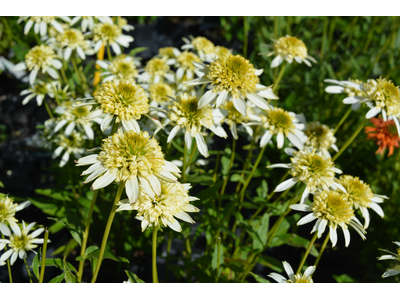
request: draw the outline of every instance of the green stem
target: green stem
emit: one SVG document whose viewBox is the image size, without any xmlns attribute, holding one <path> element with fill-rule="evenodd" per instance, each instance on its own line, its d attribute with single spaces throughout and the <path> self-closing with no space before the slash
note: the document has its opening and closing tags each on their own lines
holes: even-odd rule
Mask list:
<svg viewBox="0 0 400 300">
<path fill-rule="evenodd" d="M 312 246 L 317 238 L 318 236 L 318 232 L 315 232 L 315 233 L 310 242 L 308 248 L 307 248 L 305 253 L 304 254 L 299 266 L 297 270 L 297 274 L 301 272 L 303 266 L 310 251 Z"/>
<path fill-rule="evenodd" d="M 248 21 L 246 16 L 243 16 L 244 35 L 244 41 L 243 50 L 243 54 L 244 58 L 247 58 L 248 39 Z"/>
<path fill-rule="evenodd" d="M 49 232 L 46 227 L 45 231 L 43 248 L 42 252 L 42 256 L 41 258 L 42 260 L 41 265 L 41 269 L 39 279 L 39 283 L 43 283 L 43 282 L 45 271 L 47 246 L 49 234 Z"/>
<path fill-rule="evenodd" d="M 45 98 L 44 101 L 43 101 L 48 114 L 50 117 L 50 118 L 54 119 L 54 116 L 51 111 Z"/>
<path fill-rule="evenodd" d="M 282 66 L 277 78 L 274 83 L 273 88 L 272 86 L 272 91 L 274 92 L 276 91 L 282 77 L 286 67 L 286 62 L 285 60 L 282 64 Z"/>
<path fill-rule="evenodd" d="M 183 159 L 182 176 L 182 182 L 184 183 L 186 182 L 186 178 L 187 162 L 187 146 L 185 143 L 184 148 L 184 155 Z"/>
<path fill-rule="evenodd" d="M 28 264 L 27 263 L 25 258 L 24 261 L 27 271 L 29 278 L 31 284 L 32 282 L 33 284 L 31 275 Z"/>
<path fill-rule="evenodd" d="M 65 73 L 64 68 L 61 68 L 61 70 L 60 68 L 61 74 L 66 85 L 67 83 L 68 85 L 68 80 Z"/>
<path fill-rule="evenodd" d="M 350 107 L 342 118 L 337 125 L 334 130 L 333 134 L 335 134 L 343 123 L 347 118 L 351 112 L 352 111 L 352 107 Z"/>
<path fill-rule="evenodd" d="M 97 265 L 91 281 L 92 283 L 96 282 L 97 277 L 100 269 L 106 246 L 109 234 L 115 214 L 118 207 L 117 204 L 118 203 L 120 199 L 125 186 L 125 182 L 121 182 L 117 191 L 113 205 L 113 206 L 108 219 L 103 237 L 99 255 Z"/>
<path fill-rule="evenodd" d="M 157 264 L 156 259 L 157 255 L 156 250 L 157 252 L 157 233 L 158 227 L 154 226 L 153 228 L 152 241 L 152 269 L 153 283 L 158 283 Z"/>
<path fill-rule="evenodd" d="M 314 264 L 315 268 L 317 266 L 325 249 L 330 237 L 329 231 L 323 243 L 319 252 L 319 254 Z"/>
<path fill-rule="evenodd" d="M 107 41 L 106 46 L 108 58 L 110 62 L 112 61 L 112 57 L 109 43 Z"/>
<path fill-rule="evenodd" d="M 97 197 L 99 190 L 94 190 L 94 191 L 89 211 L 88 217 L 86 223 L 85 230 L 83 234 L 83 238 L 82 243 L 80 255 L 82 257 L 84 257 L 86 249 L 88 237 L 89 235 L 91 221 L 93 212 L 97 198 Z M 81 282 L 83 274 L 84 262 L 85 261 L 80 261 L 79 264 L 78 274 L 77 276 L 78 282 Z"/>
<path fill-rule="evenodd" d="M 71 56 L 71 61 L 73 65 L 75 72 L 78 78 L 79 83 L 81 86 L 83 82 L 76 64 L 74 56 Z"/>
<path fill-rule="evenodd" d="M 218 238 L 217 255 L 217 266 L 216 270 L 217 272 L 216 277 L 216 281 L 214 282 L 218 283 L 220 271 L 219 272 L 220 266 L 220 251 L 221 243 L 221 239 L 219 236 Z"/>
<path fill-rule="evenodd" d="M 333 158 L 332 161 L 335 161 L 344 151 L 354 140 L 365 125 L 367 123 L 368 119 L 364 119 L 360 124 L 359 127 L 355 130 L 353 134 L 336 154 Z"/>
<path fill-rule="evenodd" d="M 10 283 L 13 283 L 12 276 L 11 268 L 10 263 L 10 259 L 7 259 L 7 263 L 9 278 Z M 2 234 L 2 239 L 4 239 L 5 238 L 2 232 L 1 236 Z M 5 245 L 4 250 L 7 251 L 7 246 L 6 247 Z"/>
<path fill-rule="evenodd" d="M 57 91 L 54 85 L 52 84 L 54 83 L 50 83 L 50 84 L 52 87 L 54 93 L 54 97 L 57 103 L 57 105 L 60 105 L 60 102 L 58 98 Z"/>
</svg>

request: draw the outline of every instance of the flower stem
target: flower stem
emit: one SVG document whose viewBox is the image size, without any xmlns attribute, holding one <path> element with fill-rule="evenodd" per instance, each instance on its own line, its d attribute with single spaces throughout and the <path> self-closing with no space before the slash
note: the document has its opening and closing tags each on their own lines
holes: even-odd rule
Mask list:
<svg viewBox="0 0 400 300">
<path fill-rule="evenodd" d="M 31 275 L 28 264 L 27 263 L 25 258 L 24 261 L 28 274 L 30 282 L 31 284 L 32 282 L 33 284 Z"/>
<path fill-rule="evenodd" d="M 12 276 L 11 268 L 10 264 L 10 260 L 8 259 L 7 258 L 7 263 L 9 278 L 10 283 L 13 283 Z M 2 239 L 4 239 L 5 238 L 2 232 L 1 236 L 2 234 Z M 7 251 L 7 246 L 6 247 L 5 245 L 4 250 Z"/>
<path fill-rule="evenodd" d="M 286 61 L 284 61 L 282 65 L 281 69 L 276 80 L 275 80 L 274 84 L 272 88 L 273 93 L 274 92 L 276 91 L 280 81 L 282 77 L 286 67 Z"/>
<path fill-rule="evenodd" d="M 184 145 L 184 154 L 183 158 L 182 175 L 182 182 L 186 183 L 186 178 L 187 162 L 187 147 L 188 146 Z"/>
<path fill-rule="evenodd" d="M 315 233 L 310 242 L 308 248 L 307 248 L 305 253 L 304 254 L 299 266 L 297 270 L 297 274 L 300 273 L 303 266 L 310 251 L 312 246 L 317 238 L 318 236 L 318 232 L 315 232 Z"/>
<path fill-rule="evenodd" d="M 216 279 L 216 283 L 218 283 L 220 271 L 219 272 L 220 266 L 220 251 L 221 243 L 221 239 L 222 238 L 218 237 L 217 259 L 217 266 L 216 270 L 217 272 Z"/>
<path fill-rule="evenodd" d="M 44 101 L 43 101 L 48 114 L 49 114 L 50 118 L 54 119 L 54 116 L 51 111 L 45 98 Z"/>
<path fill-rule="evenodd" d="M 156 259 L 157 255 L 156 250 L 157 252 L 157 235 L 158 227 L 154 226 L 153 228 L 152 241 L 152 269 L 153 283 L 158 283 L 157 264 Z"/>
<path fill-rule="evenodd" d="M 83 82 L 82 81 L 82 77 L 81 79 L 80 73 L 77 67 L 74 56 L 71 56 L 71 61 L 73 65 L 75 72 L 78 78 L 79 83 L 81 86 Z"/>
<path fill-rule="evenodd" d="M 353 134 L 336 154 L 332 159 L 332 161 L 335 161 L 344 151 L 354 140 L 365 125 L 367 123 L 368 119 L 364 119 L 360 124 L 358 128 L 355 130 Z"/>
<path fill-rule="evenodd" d="M 84 257 L 86 249 L 88 237 L 89 235 L 91 221 L 94 208 L 99 190 L 94 190 L 94 191 L 91 204 L 89 211 L 88 217 L 86 223 L 85 230 L 83 234 L 82 246 L 81 248 L 80 257 Z M 84 261 L 80 261 L 79 264 L 78 274 L 77 276 L 78 282 L 81 282 L 83 274 Z"/>
<path fill-rule="evenodd" d="M 111 227 L 117 208 L 118 208 L 117 203 L 118 203 L 120 199 L 125 186 L 125 182 L 121 182 L 117 191 L 113 205 L 113 206 L 108 219 L 103 237 L 99 255 L 97 265 L 91 281 L 92 283 L 96 282 L 97 277 L 100 269 L 106 246 L 109 234 Z"/>
<path fill-rule="evenodd" d="M 107 52 L 108 58 L 110 62 L 112 61 L 112 57 L 109 43 L 106 43 Z"/>
<path fill-rule="evenodd" d="M 243 53 L 243 57 L 246 58 L 247 58 L 248 40 L 248 20 L 246 16 L 243 16 L 243 20 L 244 38 Z"/>
<path fill-rule="evenodd" d="M 63 68 L 60 69 L 62 77 L 66 85 L 68 84 L 68 80 L 66 76 L 65 72 Z"/>
<path fill-rule="evenodd" d="M 343 123 L 347 118 L 351 112 L 352 110 L 351 106 L 339 122 L 335 128 L 333 134 L 335 134 Z"/>
<path fill-rule="evenodd" d="M 44 276 L 45 272 L 46 254 L 47 250 L 47 246 L 49 234 L 49 232 L 46 227 L 45 231 L 44 240 L 44 241 L 42 253 L 42 257 L 41 268 L 39 279 L 39 283 L 43 283 Z"/>
<path fill-rule="evenodd" d="M 315 268 L 317 266 L 325 249 L 330 237 L 329 231 L 323 243 L 319 252 L 319 254 L 314 264 Z"/>
</svg>

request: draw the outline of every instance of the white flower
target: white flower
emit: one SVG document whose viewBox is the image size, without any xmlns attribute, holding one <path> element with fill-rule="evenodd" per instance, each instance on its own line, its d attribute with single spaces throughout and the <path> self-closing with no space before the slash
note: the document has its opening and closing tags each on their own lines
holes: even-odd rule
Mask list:
<svg viewBox="0 0 400 300">
<path fill-rule="evenodd" d="M 29 82 L 32 86 L 40 69 L 42 73 L 46 73 L 50 76 L 55 79 L 59 78 L 58 74 L 53 68 L 57 69 L 61 69 L 62 65 L 61 61 L 57 59 L 55 53 L 49 46 L 43 45 L 33 47 L 25 56 L 25 62 L 21 62 L 15 65 L 13 70 L 16 72 L 21 71 L 26 69 L 30 71 L 29 78 Z"/>
<path fill-rule="evenodd" d="M 92 165 L 81 175 L 89 175 L 83 183 L 87 183 L 95 179 L 91 189 L 96 190 L 107 186 L 113 182 L 125 182 L 125 187 L 130 203 L 134 203 L 137 199 L 139 194 L 139 185 L 146 186 L 159 196 L 161 187 L 160 178 L 173 183 L 177 180 L 175 176 L 179 176 L 180 170 L 173 163 L 166 161 L 159 145 L 156 139 L 149 137 L 148 132 L 136 132 L 131 130 L 129 131 L 119 131 L 105 139 L 104 138 L 100 153 L 83 157 L 76 161 L 77 166 Z"/>
<path fill-rule="evenodd" d="M 346 97 L 343 101 L 344 104 L 351 104 L 353 110 L 357 110 L 360 106 L 360 103 L 356 100 L 361 100 L 365 94 L 360 88 L 361 81 L 357 79 L 354 80 L 350 79 L 347 81 L 340 81 L 331 79 L 327 79 L 323 82 L 332 83 L 336 85 L 327 86 L 325 89 L 325 92 L 333 94 L 337 94 L 346 93 L 348 97 Z"/>
<path fill-rule="evenodd" d="M 14 203 L 13 199 L 12 199 L 7 196 L 4 198 L 0 199 L 0 232 L 5 235 L 8 236 L 11 234 L 7 224 L 12 228 L 15 228 L 19 226 L 17 224 L 18 220 L 14 217 L 15 213 L 29 206 L 31 203 L 30 201 L 26 201 L 19 204 L 15 203 Z"/>
<path fill-rule="evenodd" d="M 18 19 L 18 23 L 21 23 L 23 21 L 27 21 L 24 28 L 24 34 L 26 35 L 30 30 L 33 25 L 34 25 L 34 32 L 39 35 L 39 31 L 41 36 L 45 36 L 47 33 L 47 28 L 48 24 L 53 26 L 58 32 L 63 32 L 63 28 L 61 24 L 56 20 L 56 18 L 60 18 L 61 19 L 65 22 L 70 23 L 71 21 L 72 20 L 68 17 L 64 16 L 23 16 Z"/>
<path fill-rule="evenodd" d="M 83 32 L 87 31 L 88 28 L 92 32 L 95 24 L 94 20 L 97 20 L 103 23 L 110 22 L 108 23 L 112 23 L 113 22 L 111 18 L 108 16 L 99 16 L 95 17 L 89 16 L 77 16 L 73 18 L 70 23 L 71 26 L 77 23 L 81 20 L 81 28 Z"/>
<path fill-rule="evenodd" d="M 288 262 L 284 261 L 282 263 L 287 274 L 289 278 L 290 279 L 287 279 L 281 275 L 277 273 L 271 273 L 267 276 L 270 277 L 279 283 L 313 283 L 312 276 L 316 269 L 316 267 L 314 266 L 309 266 L 305 271 L 303 276 L 301 273 L 295 274 L 292 268 Z"/>
<path fill-rule="evenodd" d="M 327 154 L 329 157 L 330 155 L 328 149 L 330 148 L 334 149 L 337 153 L 339 150 L 335 143 L 336 139 L 333 133 L 333 129 L 330 129 L 328 126 L 317 121 L 318 122 L 314 122 L 306 123 L 304 130 L 304 132 L 307 137 L 307 141 L 305 143 L 305 147 L 312 147 Z"/>
<path fill-rule="evenodd" d="M 86 138 L 83 134 L 79 132 L 74 130 L 67 136 L 61 133 L 56 136 L 52 141 L 58 145 L 59 145 L 55 150 L 52 155 L 52 160 L 58 157 L 65 151 L 61 158 L 59 165 L 59 167 L 62 167 L 69 161 L 71 153 L 77 158 L 81 157 L 85 152 L 83 146 Z"/>
<path fill-rule="evenodd" d="M 227 135 L 221 126 L 215 126 L 213 120 L 212 109 L 209 105 L 199 108 L 199 101 L 197 96 L 192 96 L 186 93 L 176 95 L 176 100 L 173 104 L 169 106 L 168 117 L 174 126 L 170 133 L 169 133 L 167 142 L 170 143 L 179 131 L 183 129 L 185 136 L 185 141 L 187 149 L 191 149 L 192 138 L 194 137 L 199 151 L 204 157 L 209 157 L 208 148 L 203 136 L 202 129 L 204 127 L 211 130 L 217 135 L 226 139 Z M 169 124 L 168 120 L 164 125 Z"/>
<path fill-rule="evenodd" d="M 169 59 L 166 57 L 155 57 L 149 60 L 144 68 L 144 72 L 138 76 L 138 80 L 141 82 L 153 84 L 151 83 L 159 83 L 164 81 L 164 79 L 172 83 L 175 82 L 175 75 L 173 71 L 171 71 L 170 66 L 175 63 L 173 59 Z"/>
<path fill-rule="evenodd" d="M 262 127 L 265 131 L 260 141 L 260 147 L 264 147 L 271 140 L 272 136 L 276 135 L 277 144 L 277 148 L 279 149 L 283 148 L 285 136 L 293 145 L 300 149 L 303 149 L 304 144 L 307 140 L 307 138 L 301 130 L 305 128 L 304 124 L 301 124 L 297 118 L 295 113 L 286 111 L 281 108 L 277 107 L 269 107 L 258 116 L 252 115 L 253 122 L 250 122 L 244 125 L 246 126 L 257 125 Z"/>
<path fill-rule="evenodd" d="M 85 37 L 80 30 L 73 28 L 69 28 L 58 34 L 55 38 L 51 38 L 47 40 L 47 44 L 54 44 L 59 50 L 58 54 L 63 57 L 65 61 L 69 60 L 71 54 L 77 54 L 82 60 L 86 60 L 86 54 L 91 55 L 95 53 L 91 46 L 91 42 L 85 39 Z"/>
<path fill-rule="evenodd" d="M 385 260 L 390 259 L 400 261 L 400 242 L 394 241 L 393 243 L 397 245 L 399 247 L 397 250 L 397 254 L 387 250 L 383 249 L 378 249 L 385 252 L 390 253 L 389 255 L 383 255 L 379 257 L 378 256 L 378 260 Z M 383 274 L 382 277 L 383 278 L 396 275 L 400 273 L 400 265 L 398 265 L 393 268 L 394 269 L 390 269 Z"/>
<path fill-rule="evenodd" d="M 317 189 L 322 190 L 326 190 L 330 188 L 336 189 L 338 188 L 345 192 L 347 191 L 339 184 L 335 180 L 335 173 L 342 174 L 341 170 L 335 167 L 333 161 L 325 153 L 319 152 L 315 149 L 306 147 L 300 151 L 296 151 L 291 148 L 286 148 L 285 151 L 288 155 L 294 156 L 290 159 L 292 163 L 287 164 L 281 163 L 271 165 L 267 168 L 285 168 L 289 169 L 289 174 L 294 177 L 281 183 L 275 188 L 275 192 L 280 192 L 288 189 L 300 181 L 307 185 L 303 193 L 300 203 L 304 203 L 308 197 L 310 192 L 313 193 L 317 191 Z"/>
<path fill-rule="evenodd" d="M 191 40 L 186 39 L 188 38 L 182 38 L 185 43 L 181 48 L 183 50 L 191 49 L 197 51 L 197 52 L 202 59 L 212 58 L 215 50 L 215 46 L 211 41 L 204 37 L 198 37 L 194 38 L 193 36 L 190 36 Z"/>
<path fill-rule="evenodd" d="M 134 79 L 138 77 L 138 72 L 137 67 L 140 66 L 140 61 L 136 58 L 122 54 L 117 56 L 111 61 L 101 60 L 97 60 L 96 63 L 102 68 L 108 70 L 100 75 L 109 75 L 103 79 L 103 82 L 109 81 L 116 78 L 125 79 Z"/>
<path fill-rule="evenodd" d="M 137 201 L 132 205 L 129 200 L 123 200 L 118 203 L 119 207 L 116 211 L 129 210 L 138 210 L 137 218 L 141 221 L 142 232 L 149 227 L 164 225 L 162 226 L 168 226 L 175 231 L 180 232 L 182 231 L 180 224 L 175 218 L 177 218 L 189 223 L 195 223 L 187 212 L 197 212 L 200 210 L 188 202 L 198 200 L 200 199 L 188 195 L 188 191 L 191 187 L 190 184 L 182 184 L 178 182 L 172 183 L 160 180 L 161 185 L 159 190 L 156 192 L 147 185 L 141 185 L 139 195 Z"/>
<path fill-rule="evenodd" d="M 300 219 L 297 223 L 298 226 L 306 224 L 315 220 L 317 220 L 311 232 L 312 233 L 317 232 L 318 238 L 320 238 L 325 231 L 327 225 L 329 227 L 330 239 L 333 247 L 337 244 L 337 227 L 340 226 L 343 231 L 345 239 L 345 246 L 348 247 L 350 240 L 350 233 L 348 229 L 348 225 L 354 228 L 364 241 L 366 233 L 359 220 L 355 217 L 352 205 L 346 198 L 344 194 L 331 190 L 324 190 L 314 195 L 314 200 L 311 205 L 303 204 L 294 204 L 290 206 L 291 209 L 310 213 Z"/>
<path fill-rule="evenodd" d="M 29 101 L 35 97 L 36 97 L 37 105 L 41 106 L 46 95 L 50 96 L 51 92 L 51 88 L 50 84 L 39 80 L 37 83 L 22 91 L 21 91 L 20 95 L 26 95 L 22 102 L 23 105 L 26 105 Z"/>
<path fill-rule="evenodd" d="M 40 228 L 36 230 L 29 234 L 29 232 L 37 222 L 30 223 L 27 227 L 24 221 L 22 221 L 23 227 L 22 232 L 18 225 L 13 227 L 12 226 L 13 233 L 8 234 L 9 239 L 0 239 L 0 245 L 6 244 L 10 249 L 3 253 L 0 259 L 1 261 L 5 261 L 11 256 L 10 262 L 12 266 L 17 258 L 23 259 L 27 259 L 27 251 L 33 251 L 33 249 L 37 247 L 37 244 L 43 244 L 45 239 L 40 239 L 36 238 L 44 231 L 44 228 Z"/>
<path fill-rule="evenodd" d="M 211 90 L 205 93 L 201 98 L 199 102 L 199 108 L 204 107 L 216 99 L 216 106 L 217 108 L 227 101 L 232 101 L 236 109 L 242 114 L 246 115 L 246 105 L 245 98 L 257 106 L 263 109 L 269 109 L 269 103 L 263 98 L 272 99 L 278 99 L 270 87 L 259 84 L 259 77 L 264 70 L 256 70 L 248 60 L 239 55 L 225 55 L 209 63 L 194 63 L 196 68 L 205 75 L 197 79 L 182 83 L 186 86 L 192 86 L 206 84 L 210 83 Z"/>
<path fill-rule="evenodd" d="M 99 23 L 95 25 L 93 30 L 94 36 L 93 40 L 95 43 L 94 52 L 98 52 L 103 44 L 107 44 L 110 45 L 116 54 L 119 55 L 122 53 L 120 47 L 121 46 L 127 48 L 129 47 L 129 43 L 134 41 L 133 37 L 126 35 L 122 34 L 122 29 L 115 24 L 110 22 L 103 23 Z"/>
</svg>

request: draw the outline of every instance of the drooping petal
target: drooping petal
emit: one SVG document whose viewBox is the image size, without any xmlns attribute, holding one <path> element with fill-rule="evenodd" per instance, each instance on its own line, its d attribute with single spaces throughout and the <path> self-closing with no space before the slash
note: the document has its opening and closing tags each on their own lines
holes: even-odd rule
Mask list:
<svg viewBox="0 0 400 300">
<path fill-rule="evenodd" d="M 107 186 L 113 182 L 116 178 L 116 174 L 113 174 L 108 170 L 105 174 L 95 180 L 92 186 L 93 191 L 94 190 L 102 188 Z"/>
<path fill-rule="evenodd" d="M 298 182 L 298 179 L 291 178 L 281 183 L 275 188 L 275 192 L 281 192 L 290 188 Z"/>
<path fill-rule="evenodd" d="M 334 229 L 331 227 L 329 227 L 330 231 L 330 239 L 332 243 L 332 247 L 336 247 L 335 246 L 337 242 L 337 233 L 336 229 Z"/>
<path fill-rule="evenodd" d="M 129 203 L 131 204 L 135 203 L 138 198 L 139 192 L 139 185 L 138 181 L 137 176 L 132 176 L 134 177 L 126 181 L 126 187 L 125 185 L 127 195 L 129 199 Z"/>
<path fill-rule="evenodd" d="M 272 137 L 272 135 L 269 130 L 267 130 L 262 137 L 260 141 L 260 147 L 262 147 L 266 146 L 271 139 Z"/>
<path fill-rule="evenodd" d="M 204 140 L 203 135 L 202 137 L 201 133 L 197 133 L 195 136 L 197 146 L 199 151 L 204 157 L 208 157 L 209 155 L 207 145 Z"/>
</svg>

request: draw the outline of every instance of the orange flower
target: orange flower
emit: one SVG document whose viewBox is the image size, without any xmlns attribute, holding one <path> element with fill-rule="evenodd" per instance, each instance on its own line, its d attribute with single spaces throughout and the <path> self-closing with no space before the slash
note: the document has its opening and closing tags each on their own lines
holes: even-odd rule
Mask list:
<svg viewBox="0 0 400 300">
<path fill-rule="evenodd" d="M 399 147 L 399 143 L 400 139 L 397 133 L 395 122 L 392 120 L 385 121 L 381 118 L 371 118 L 370 121 L 377 127 L 365 127 L 365 131 L 368 135 L 367 139 L 373 139 L 379 147 L 376 153 L 380 153 L 382 155 L 387 147 L 389 148 L 389 152 L 388 156 L 391 156 L 393 153 L 393 147 Z"/>
</svg>

